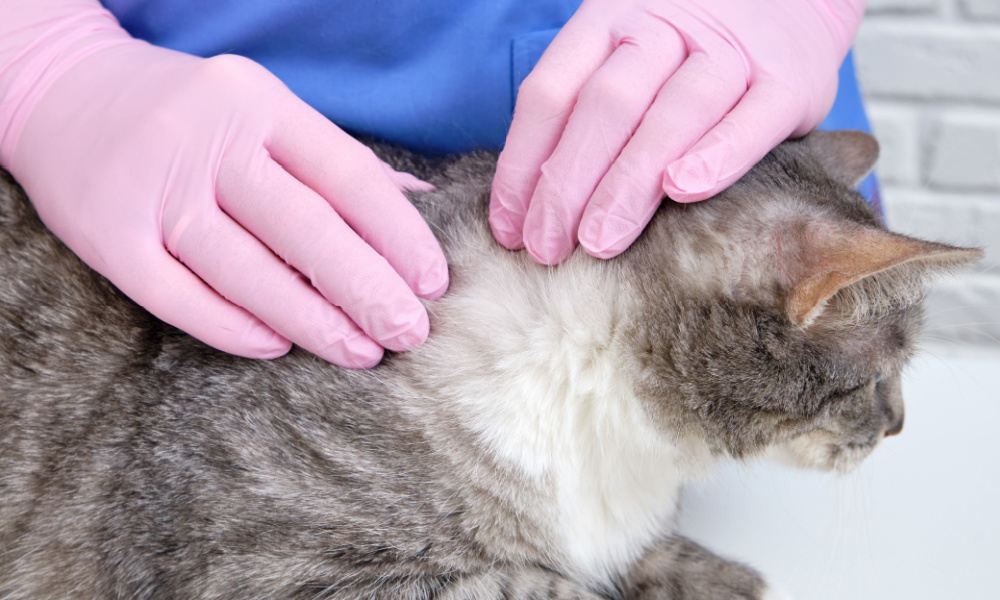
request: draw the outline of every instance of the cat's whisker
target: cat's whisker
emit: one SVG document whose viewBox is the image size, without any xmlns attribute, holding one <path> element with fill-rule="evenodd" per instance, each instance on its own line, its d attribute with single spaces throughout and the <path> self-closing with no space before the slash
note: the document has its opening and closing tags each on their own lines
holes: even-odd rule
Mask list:
<svg viewBox="0 0 1000 600">
<path fill-rule="evenodd" d="M 1000 336 L 986 332 L 980 331 L 975 334 L 984 337 L 995 345 L 1000 345 Z M 961 342 L 961 340 L 957 340 L 953 338 L 944 337 L 942 331 L 937 334 L 942 336 L 936 339 L 939 343 L 954 345 Z"/>
<path fill-rule="evenodd" d="M 949 315 L 955 312 L 963 312 L 968 311 L 971 309 L 975 309 L 975 306 L 970 304 L 965 304 L 965 305 L 942 307 L 936 307 L 932 309 L 927 309 L 926 313 L 928 320 L 932 320 L 937 317 L 944 315 Z"/>
<path fill-rule="evenodd" d="M 952 328 L 971 327 L 1000 327 L 1000 321 L 987 321 L 983 322 L 973 322 L 951 323 L 943 324 L 927 328 L 926 331 L 934 331 L 947 330 Z"/>
<path fill-rule="evenodd" d="M 922 351 L 920 355 L 936 360 L 939 366 L 943 367 L 950 371 L 956 381 L 963 379 L 963 374 L 956 369 L 954 361 L 949 360 L 945 357 L 938 354 L 932 350 L 928 349 Z"/>
<path fill-rule="evenodd" d="M 961 333 L 968 328 L 962 326 L 958 326 L 954 328 L 942 327 L 925 331 L 921 336 L 929 339 L 933 336 L 940 341 L 951 341 L 953 344 L 956 340 L 947 334 Z M 983 336 L 995 342 L 1000 342 L 1000 338 L 995 334 L 980 329 L 974 332 L 976 336 Z M 971 324 L 966 327 L 975 327 L 980 328 L 984 325 Z"/>
</svg>

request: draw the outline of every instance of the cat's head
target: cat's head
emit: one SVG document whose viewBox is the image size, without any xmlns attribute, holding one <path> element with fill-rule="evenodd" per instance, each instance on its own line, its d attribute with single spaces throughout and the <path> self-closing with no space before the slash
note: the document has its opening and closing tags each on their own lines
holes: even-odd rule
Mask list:
<svg viewBox="0 0 1000 600">
<path fill-rule="evenodd" d="M 715 451 L 742 458 L 776 448 L 803 466 L 844 471 L 858 464 L 883 438 L 900 432 L 904 414 L 899 372 L 912 354 L 921 325 L 921 303 L 927 278 L 934 273 L 978 259 L 981 252 L 911 238 L 886 231 L 875 213 L 853 189 L 872 168 L 879 150 L 874 138 L 857 132 L 819 133 L 781 145 L 739 182 L 715 198 L 693 206 L 666 202 L 643 237 L 623 259 L 641 306 L 632 325 L 632 354 L 638 376 L 638 391 L 671 434 L 703 438 Z"/>
</svg>

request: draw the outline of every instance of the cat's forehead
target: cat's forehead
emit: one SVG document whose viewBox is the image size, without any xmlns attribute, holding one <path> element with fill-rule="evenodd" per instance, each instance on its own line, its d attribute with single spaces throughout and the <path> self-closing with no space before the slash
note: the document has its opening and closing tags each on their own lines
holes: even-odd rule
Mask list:
<svg viewBox="0 0 1000 600">
<path fill-rule="evenodd" d="M 739 202 L 752 203 L 767 198 L 779 206 L 800 211 L 804 216 L 816 211 L 828 218 L 839 219 L 864 225 L 881 225 L 881 219 L 875 209 L 853 188 L 839 181 L 830 174 L 807 146 L 786 143 L 776 148 L 751 170 L 741 182 L 743 186 L 735 186 L 730 190 Z"/>
</svg>

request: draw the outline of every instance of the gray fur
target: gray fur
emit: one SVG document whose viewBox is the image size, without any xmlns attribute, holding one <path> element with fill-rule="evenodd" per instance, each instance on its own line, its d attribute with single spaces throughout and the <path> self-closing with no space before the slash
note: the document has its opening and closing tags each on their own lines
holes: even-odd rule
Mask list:
<svg viewBox="0 0 1000 600">
<path fill-rule="evenodd" d="M 580 266 L 551 271 L 494 245 L 485 225 L 493 157 L 483 153 L 434 162 L 393 150 L 379 150 L 396 167 L 415 171 L 439 189 L 413 199 L 440 238 L 452 267 L 452 291 L 431 306 L 432 339 L 425 347 L 365 372 L 342 370 L 301 351 L 268 363 L 224 355 L 156 320 L 83 265 L 45 230 L 13 181 L 0 173 L 0 542 L 0 597 L 7 599 L 82 598 L 487 598 L 759 598 L 765 586 L 758 575 L 665 530 L 660 541 L 624 572 L 601 584 L 563 570 L 544 528 L 545 491 L 490 456 L 457 412 L 450 384 L 474 371 L 487 375 L 502 360 L 488 335 L 458 319 L 455 303 L 487 265 L 500 266 L 532 285 L 552 277 L 594 277 L 578 284 L 621 299 L 612 344 L 628 358 L 621 366 L 664 435 L 703 440 L 719 456 L 747 457 L 808 432 L 822 431 L 836 439 L 829 452 L 868 452 L 895 418 L 888 408 L 899 370 L 911 351 L 919 323 L 919 278 L 894 275 L 865 293 L 844 290 L 811 328 L 794 327 L 781 311 L 785 265 L 773 263 L 772 233 L 792 222 L 831 218 L 877 228 L 877 219 L 839 172 L 831 179 L 809 141 L 785 143 L 731 189 L 709 202 L 687 207 L 666 202 L 639 243 L 613 262 L 574 256 Z M 905 298 L 899 302 L 874 302 L 872 294 Z M 858 303 L 879 305 L 858 318 Z"/>
</svg>

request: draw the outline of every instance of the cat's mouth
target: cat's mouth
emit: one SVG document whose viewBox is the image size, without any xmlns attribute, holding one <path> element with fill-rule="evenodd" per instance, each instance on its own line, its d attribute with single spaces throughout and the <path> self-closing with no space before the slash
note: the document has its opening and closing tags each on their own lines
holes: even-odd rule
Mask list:
<svg viewBox="0 0 1000 600">
<path fill-rule="evenodd" d="M 880 438 L 873 436 L 867 439 L 844 440 L 842 436 L 826 429 L 818 429 L 795 437 L 772 448 L 770 456 L 785 464 L 799 468 L 846 473 L 854 469 L 869 456 L 878 444 Z"/>
</svg>

